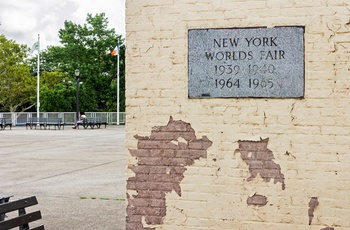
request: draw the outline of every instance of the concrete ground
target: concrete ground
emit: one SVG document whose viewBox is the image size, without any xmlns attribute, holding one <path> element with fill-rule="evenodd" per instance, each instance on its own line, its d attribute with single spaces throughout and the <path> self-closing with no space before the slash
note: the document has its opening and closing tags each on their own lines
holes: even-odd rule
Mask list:
<svg viewBox="0 0 350 230">
<path fill-rule="evenodd" d="M 42 214 L 42 220 L 35 222 L 44 224 L 46 230 L 79 230 L 84 229 L 125 230 L 125 183 L 126 179 L 125 172 L 125 126 L 110 125 L 106 128 L 94 129 L 73 129 L 69 126 L 62 130 L 42 130 L 38 129 L 28 130 L 24 127 L 14 127 L 0 131 L 0 157 L 1 161 L 0 174 L 0 195 L 11 194 L 15 196 L 9 200 L 15 200 L 31 196 L 36 196 L 40 204 L 33 206 L 30 210 L 40 210 Z M 38 224 L 31 224 L 32 228 Z"/>
</svg>

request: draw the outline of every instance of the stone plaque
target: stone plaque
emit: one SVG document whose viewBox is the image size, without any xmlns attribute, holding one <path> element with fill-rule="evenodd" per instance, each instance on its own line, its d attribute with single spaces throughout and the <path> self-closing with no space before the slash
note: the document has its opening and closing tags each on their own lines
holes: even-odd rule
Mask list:
<svg viewBox="0 0 350 230">
<path fill-rule="evenodd" d="M 265 98 L 300 98 L 304 96 L 304 27 L 298 26 L 286 26 L 288 27 L 258 28 L 205 29 L 190 29 L 188 32 L 188 94 L 189 98 L 236 98 L 242 97 Z"/>
</svg>

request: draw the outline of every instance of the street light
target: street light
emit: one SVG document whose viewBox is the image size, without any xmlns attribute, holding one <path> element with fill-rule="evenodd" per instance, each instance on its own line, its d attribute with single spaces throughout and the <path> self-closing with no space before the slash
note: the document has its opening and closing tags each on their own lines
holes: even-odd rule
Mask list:
<svg viewBox="0 0 350 230">
<path fill-rule="evenodd" d="M 77 69 L 75 70 L 76 82 L 76 115 L 78 121 L 79 119 L 79 81 L 80 73 L 79 69 Z"/>
</svg>

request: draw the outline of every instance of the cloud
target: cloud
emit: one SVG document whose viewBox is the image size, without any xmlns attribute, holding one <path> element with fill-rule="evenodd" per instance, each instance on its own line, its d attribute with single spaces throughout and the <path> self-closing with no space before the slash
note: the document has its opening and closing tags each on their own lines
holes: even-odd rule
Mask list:
<svg viewBox="0 0 350 230">
<path fill-rule="evenodd" d="M 18 33 L 23 31 L 24 33 L 33 29 L 36 27 L 37 22 L 36 18 L 32 16 L 32 12 L 25 10 L 29 7 L 30 8 L 34 6 L 33 4 L 18 4 L 22 1 L 13 1 L 15 2 L 7 3 L 0 3 L 1 26 L 1 30 L 9 31 L 14 33 Z M 21 12 L 23 13 L 18 13 L 16 12 Z"/>
<path fill-rule="evenodd" d="M 0 1 L 0 34 L 4 34 L 9 39 L 15 40 L 18 44 L 26 44 L 30 47 L 37 39 L 37 35 L 40 34 L 41 47 L 45 47 L 51 45 L 59 45 L 58 30 L 64 27 L 65 20 L 78 24 L 82 24 L 86 23 L 86 17 L 89 12 L 94 16 L 98 13 L 105 13 L 109 23 L 109 28 L 114 28 L 118 34 L 125 36 L 125 0 L 49 0 L 17 0 L 13 1 Z"/>
</svg>

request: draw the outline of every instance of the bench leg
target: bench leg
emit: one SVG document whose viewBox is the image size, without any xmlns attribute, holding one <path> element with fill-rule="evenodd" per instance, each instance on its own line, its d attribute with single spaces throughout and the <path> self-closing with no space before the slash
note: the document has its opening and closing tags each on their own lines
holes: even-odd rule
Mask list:
<svg viewBox="0 0 350 230">
<path fill-rule="evenodd" d="M 22 225 L 18 228 L 20 229 L 23 230 L 21 229 L 25 230 L 30 229 L 29 226 L 29 224 L 27 223 Z M 21 208 L 18 210 L 19 216 L 25 215 L 26 213 L 25 209 L 23 208 Z"/>
</svg>

